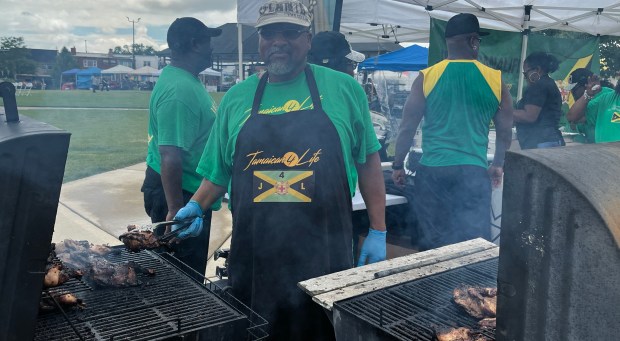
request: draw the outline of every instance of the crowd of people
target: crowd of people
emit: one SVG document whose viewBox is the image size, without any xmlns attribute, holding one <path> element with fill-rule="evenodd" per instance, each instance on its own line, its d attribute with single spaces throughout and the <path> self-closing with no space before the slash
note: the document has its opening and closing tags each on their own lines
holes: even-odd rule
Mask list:
<svg viewBox="0 0 620 341">
<path fill-rule="evenodd" d="M 343 34 L 332 32 L 311 33 L 311 13 L 298 0 L 271 0 L 260 7 L 258 20 L 259 54 L 267 69 L 235 84 L 223 97 L 218 108 L 198 79 L 198 73 L 210 65 L 211 41 L 222 32 L 190 17 L 176 19 L 168 28 L 167 39 L 173 62 L 164 68 L 150 98 L 147 167 L 143 186 L 145 210 L 153 221 L 191 219 L 191 226 L 179 234 L 175 254 L 200 274 L 205 272 L 212 210 L 218 210 L 225 192 L 234 222 L 228 268 L 231 293 L 269 322 L 267 333 L 275 340 L 334 340 L 333 328 L 326 313 L 296 286 L 300 281 L 386 259 L 385 183 L 378 153 L 380 146 L 372 126 L 367 93 L 353 77 L 356 64 L 364 60 L 364 55 L 353 50 Z M 562 116 L 560 94 L 550 75 L 559 63 L 550 53 L 531 53 L 523 64 L 526 92 L 513 110 L 512 98 L 499 72 L 477 60 L 484 32 L 473 14 L 458 14 L 448 21 L 445 33 L 448 55 L 445 60 L 421 71 L 404 106 L 392 169 L 393 183 L 405 184 L 404 161 L 418 127 L 423 120 L 423 154 L 415 178 L 415 208 L 420 230 L 419 250 L 425 250 L 478 237 L 490 239 L 490 202 L 492 187 L 501 186 L 505 151 L 511 146 L 513 123 L 522 149 L 559 147 L 565 145 L 557 124 Z M 589 75 L 572 90 L 577 100 L 567 115 L 572 122 L 584 119 L 595 127 L 595 142 L 609 141 L 620 134 L 619 99 L 620 85 L 613 90 L 600 88 L 598 77 Z M 367 206 L 369 227 L 358 256 L 353 253 L 352 198 L 358 188 Z M 490 167 L 486 161 L 490 123 L 496 127 L 496 150 Z"/>
</svg>

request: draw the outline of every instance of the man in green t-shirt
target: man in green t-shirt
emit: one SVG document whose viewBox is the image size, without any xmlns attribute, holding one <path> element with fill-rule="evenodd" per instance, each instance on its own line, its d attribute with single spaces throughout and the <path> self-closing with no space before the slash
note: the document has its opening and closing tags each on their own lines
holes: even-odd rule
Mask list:
<svg viewBox="0 0 620 341">
<path fill-rule="evenodd" d="M 576 100 L 572 107 L 567 111 L 567 119 L 571 122 L 581 122 L 585 119 L 586 130 L 588 133 L 589 142 L 598 143 L 620 141 L 620 118 L 618 115 L 618 97 L 611 88 L 606 87 L 602 87 L 599 77 L 586 69 L 576 69 L 571 75 L 571 92 Z"/>
<path fill-rule="evenodd" d="M 448 58 L 422 71 L 414 82 L 403 111 L 403 118 L 398 133 L 392 177 L 395 183 L 405 185 L 404 160 L 411 146 L 415 132 L 423 117 L 422 138 L 423 154 L 414 178 L 415 196 L 414 204 L 417 217 L 420 237 L 418 245 L 422 250 L 430 249 L 479 237 L 490 239 L 491 185 L 499 186 L 502 180 L 504 157 L 512 139 L 512 100 L 509 92 L 501 79 L 501 72 L 487 67 L 476 60 L 482 36 L 489 33 L 481 32 L 477 18 L 471 14 L 458 14 L 448 21 L 445 33 Z M 496 149 L 492 165 L 487 170 L 487 152 L 490 121 L 495 122 L 496 134 Z"/>
<path fill-rule="evenodd" d="M 198 74 L 210 65 L 210 40 L 222 32 L 218 29 L 209 28 L 195 18 L 185 17 L 174 20 L 167 33 L 167 40 L 171 53 L 171 64 L 164 68 L 151 95 L 149 110 L 147 169 L 143 186 L 145 209 L 153 222 L 172 220 L 177 213 L 189 200 L 199 187 L 202 177 L 196 173 L 196 169 L 213 124 L 215 120 L 215 104 L 198 78 Z M 211 210 L 205 210 L 205 218 L 200 230 L 195 231 L 195 238 L 184 240 L 174 246 L 175 256 L 201 274 L 205 273 L 208 250 L 211 216 Z M 165 231 L 155 231 L 160 234 Z"/>
<path fill-rule="evenodd" d="M 385 191 L 378 153 L 380 146 L 375 135 L 363 89 L 350 75 L 305 62 L 311 43 L 311 14 L 303 4 L 296 0 L 272 0 L 261 6 L 257 26 L 259 30 L 259 53 L 267 68 L 266 73 L 253 75 L 230 89 L 221 101 L 214 127 L 197 170 L 205 178 L 189 204 L 179 211 L 176 218 L 197 217 L 229 188 L 233 225 L 228 271 L 232 294 L 268 321 L 267 332 L 273 340 L 334 340 L 334 330 L 322 308 L 297 286 L 298 282 L 353 267 L 352 238 L 352 198 L 358 182 L 369 215 L 371 227 L 361 249 L 360 265 L 384 260 L 386 255 Z"/>
</svg>

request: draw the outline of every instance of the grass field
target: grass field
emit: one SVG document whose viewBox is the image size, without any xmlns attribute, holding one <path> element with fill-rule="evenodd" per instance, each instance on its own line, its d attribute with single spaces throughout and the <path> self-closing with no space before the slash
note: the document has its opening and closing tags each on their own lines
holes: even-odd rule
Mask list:
<svg viewBox="0 0 620 341">
<path fill-rule="evenodd" d="M 61 91 L 48 90 L 44 91 L 32 91 L 30 96 L 17 96 L 19 114 L 24 115 L 68 131 L 72 134 L 64 178 L 64 182 L 70 181 L 143 162 L 146 156 L 148 120 L 148 103 L 151 92 L 141 91 L 115 91 L 94 93 L 87 91 Z M 218 104 L 224 93 L 211 93 L 214 99 Z M 132 110 L 113 109 L 115 108 L 127 108 Z M 61 108 L 77 108 L 75 109 L 59 109 Z M 34 107 L 26 109 L 22 107 Z"/>
<path fill-rule="evenodd" d="M 29 96 L 16 96 L 18 107 L 51 107 L 74 108 L 138 108 L 147 109 L 149 104 L 151 91 L 132 91 L 128 90 L 118 91 L 108 91 L 92 93 L 92 91 L 82 90 L 61 91 L 59 90 L 32 90 Z M 216 103 L 219 103 L 224 93 L 210 93 Z M 0 97 L 0 104 L 4 101 Z"/>
</svg>

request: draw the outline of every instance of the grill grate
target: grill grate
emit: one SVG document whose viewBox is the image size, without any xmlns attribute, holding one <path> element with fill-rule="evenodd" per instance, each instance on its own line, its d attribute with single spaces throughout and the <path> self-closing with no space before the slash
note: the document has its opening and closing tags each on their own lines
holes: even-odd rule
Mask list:
<svg viewBox="0 0 620 341">
<path fill-rule="evenodd" d="M 86 308 L 82 310 L 73 309 L 66 311 L 66 317 L 61 313 L 39 315 L 35 335 L 35 341 L 68 340 L 161 340 L 200 330 L 208 330 L 212 327 L 221 331 L 230 329 L 233 334 L 247 329 L 255 341 L 265 336 L 261 331 L 266 322 L 240 303 L 211 284 L 207 287 L 189 277 L 185 272 L 192 271 L 182 268 L 183 264 L 170 256 L 160 255 L 147 251 L 132 254 L 124 249 L 121 253 L 107 257 L 112 262 L 120 262 L 133 261 L 145 268 L 155 269 L 156 275 L 152 277 L 138 274 L 141 285 L 136 287 L 91 289 L 87 284 L 80 281 L 71 281 L 67 283 L 76 290 L 71 292 L 86 303 Z M 249 339 L 246 333 L 243 339 Z"/>
<path fill-rule="evenodd" d="M 435 330 L 444 327 L 467 327 L 480 333 L 490 340 L 494 340 L 495 330 L 478 328 L 478 319 L 470 316 L 455 305 L 452 300 L 452 293 L 455 288 L 462 284 L 476 286 L 493 287 L 497 286 L 497 280 L 498 258 L 476 263 L 371 293 L 335 303 L 333 308 L 361 320 L 367 325 L 379 329 L 398 340 L 421 340 L 430 341 L 435 340 Z"/>
</svg>

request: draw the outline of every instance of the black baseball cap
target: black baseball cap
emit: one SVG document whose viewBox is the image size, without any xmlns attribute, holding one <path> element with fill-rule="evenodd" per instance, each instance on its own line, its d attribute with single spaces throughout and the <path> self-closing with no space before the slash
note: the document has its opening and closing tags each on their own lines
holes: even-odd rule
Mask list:
<svg viewBox="0 0 620 341">
<path fill-rule="evenodd" d="M 316 64 L 326 64 L 329 60 L 343 57 L 358 63 L 363 62 L 365 58 L 364 54 L 353 50 L 343 34 L 335 31 L 327 31 L 318 33 L 313 37 L 310 50 L 308 54 L 309 61 Z"/>
<path fill-rule="evenodd" d="M 175 50 L 183 49 L 192 38 L 209 37 L 218 37 L 222 32 L 222 30 L 217 28 L 209 28 L 204 23 L 197 19 L 192 17 L 185 17 L 181 18 L 177 18 L 170 26 L 167 33 L 167 42 L 170 49 Z"/>
<path fill-rule="evenodd" d="M 587 84 L 588 80 L 589 77 L 593 75 L 593 72 L 585 68 L 578 68 L 573 71 L 570 75 L 568 80 L 569 84 L 567 87 L 567 90 L 571 90 L 575 87 L 579 85 L 584 86 Z"/>
<path fill-rule="evenodd" d="M 445 38 L 449 38 L 454 36 L 463 34 L 476 33 L 480 36 L 485 36 L 490 34 L 487 32 L 481 32 L 478 19 L 475 15 L 468 13 L 462 13 L 456 15 L 449 19 L 446 27 L 445 34 Z"/>
</svg>

